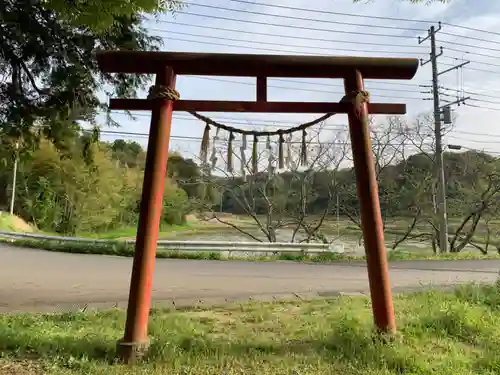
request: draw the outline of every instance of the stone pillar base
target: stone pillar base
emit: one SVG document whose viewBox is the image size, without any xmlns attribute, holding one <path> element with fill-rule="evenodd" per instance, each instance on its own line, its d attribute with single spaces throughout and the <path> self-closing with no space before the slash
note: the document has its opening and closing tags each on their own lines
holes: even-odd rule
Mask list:
<svg viewBox="0 0 500 375">
<path fill-rule="evenodd" d="M 122 339 L 117 342 L 117 354 L 120 359 L 126 364 L 134 364 L 143 357 L 147 352 L 149 348 L 150 344 L 149 340 L 144 341 L 132 342 L 126 342 Z"/>
</svg>

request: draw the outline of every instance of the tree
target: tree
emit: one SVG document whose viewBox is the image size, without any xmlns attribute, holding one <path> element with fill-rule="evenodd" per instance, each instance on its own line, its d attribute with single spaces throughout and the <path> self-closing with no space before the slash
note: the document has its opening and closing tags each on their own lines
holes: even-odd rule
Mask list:
<svg viewBox="0 0 500 375">
<path fill-rule="evenodd" d="M 216 144 L 218 160 L 224 162 L 216 164 L 215 172 L 204 169 L 202 176 L 206 193 L 200 209 L 208 218 L 228 226 L 256 240 L 276 242 L 279 238 L 294 241 L 310 241 L 331 242 L 341 236 L 344 240 L 352 241 L 354 236 L 362 244 L 361 226 L 355 176 L 351 160 L 347 158 L 349 147 L 347 131 L 337 134 L 333 145 L 320 136 L 321 127 L 314 136 L 316 141 L 308 145 L 311 168 L 305 168 L 296 162 L 300 157 L 301 147 L 290 147 L 295 161 L 284 170 L 276 170 L 276 145 L 269 156 L 268 150 L 262 150 L 259 159 L 259 174 L 250 173 L 247 159 L 233 151 L 233 159 L 245 160 L 243 172 L 237 166 L 229 172 L 224 168 L 227 151 L 223 149 L 227 144 Z M 370 128 L 383 224 L 387 243 L 393 250 L 408 242 L 414 247 L 418 243 L 430 245 L 437 253 L 439 234 L 438 217 L 436 210 L 435 142 L 432 116 L 424 114 L 409 122 L 401 117 L 387 117 L 383 123 L 372 123 Z M 485 253 L 492 244 L 500 251 L 499 232 L 496 225 L 500 216 L 500 162 L 487 154 L 473 151 L 458 153 L 444 152 L 445 178 L 447 185 L 450 248 L 453 253 L 474 247 Z M 344 221 L 338 226 L 337 237 L 331 219 L 338 207 Z M 234 218 L 227 213 L 239 215 Z M 346 224 L 346 217 L 352 224 Z"/>
<path fill-rule="evenodd" d="M 139 144 L 120 140 L 111 143 L 99 142 L 87 145 L 82 134 L 64 152 L 60 150 L 50 141 L 43 139 L 39 142 L 39 147 L 20 160 L 17 176 L 15 213 L 39 228 L 46 231 L 68 234 L 83 232 L 101 232 L 116 228 L 137 225 L 143 175 L 143 170 L 139 164 L 128 165 L 117 160 L 117 154 L 112 150 L 132 150 L 139 155 L 145 153 Z M 178 187 L 173 180 L 167 179 L 164 195 L 164 209 L 161 221 L 166 224 L 182 224 L 190 208 L 186 192 Z M 0 195 L 0 207 L 7 208 L 11 195 L 12 172 L 13 150 L 6 148 L 0 148 L 0 158 L 5 161 L 5 168 L 0 169 L 0 186 L 5 187 Z M 91 163 L 82 158 L 82 149 L 85 145 L 89 147 L 93 158 Z"/>
<path fill-rule="evenodd" d="M 114 140 L 109 147 L 112 153 L 113 158 L 118 161 L 120 165 L 132 168 L 138 168 L 143 169 L 145 165 L 146 152 L 145 152 L 140 144 L 134 141 L 129 141 L 121 139 Z"/>
<path fill-rule="evenodd" d="M 128 96 L 133 97 L 150 79 L 142 75 L 104 74 L 99 72 L 94 56 L 95 51 L 101 49 L 154 50 L 160 45 L 160 38 L 149 36 L 141 25 L 145 14 L 152 14 L 174 9 L 181 4 L 178 0 L 87 1 L 79 0 L 5 0 L 0 3 L 0 126 L 0 137 L 8 136 L 14 139 L 23 138 L 23 144 L 30 145 L 45 137 L 60 147 L 72 142 L 83 121 L 96 125 L 96 115 L 107 106 L 99 100 L 98 93 L 105 88 L 118 97 Z M 32 131 L 35 126 L 40 126 L 41 131 Z"/>
<path fill-rule="evenodd" d="M 379 198 L 384 230 L 394 238 L 392 248 L 396 249 L 402 242 L 411 239 L 411 234 L 422 215 L 417 200 L 428 186 L 430 175 L 420 173 L 414 178 L 414 170 L 411 162 L 412 152 L 424 150 L 429 135 L 419 127 L 420 122 L 410 125 L 398 117 L 387 117 L 384 122 L 375 123 L 371 118 L 370 123 L 370 133 L 372 141 L 372 148 L 379 193 Z M 361 229 L 361 221 L 359 201 L 357 195 L 356 184 L 354 170 L 351 169 L 342 184 L 340 191 L 340 200 L 341 214 L 348 217 L 357 228 Z M 411 222 L 406 228 L 395 230 L 391 226 L 397 216 L 402 217 Z M 359 244 L 363 243 L 361 233 L 358 237 Z M 431 172 L 432 167 L 426 171 Z"/>
<path fill-rule="evenodd" d="M 70 234 L 105 230 L 112 228 L 119 222 L 129 224 L 122 220 L 137 204 L 140 194 L 139 190 L 141 175 L 138 170 L 117 167 L 106 151 L 100 148 L 97 144 L 93 146 L 94 163 L 90 166 L 80 157 L 77 142 L 73 151 L 75 157 L 67 158 L 61 158 L 61 154 L 52 143 L 46 140 L 42 140 L 39 147 L 31 156 L 31 160 L 20 163 L 18 176 L 17 199 L 16 212 L 41 229 Z M 136 219 L 128 215 L 128 220 Z"/>
<path fill-rule="evenodd" d="M 201 174 L 198 166 L 194 160 L 182 157 L 179 153 L 173 153 L 169 155 L 167 173 L 169 178 L 173 180 L 181 188 L 186 192 L 189 198 L 199 198 L 201 194 L 200 178 Z"/>
<path fill-rule="evenodd" d="M 327 243 L 332 242 L 331 233 L 324 233 L 325 228 L 324 223 L 326 216 L 331 215 L 336 203 L 335 198 L 339 182 L 337 176 L 340 164 L 343 162 L 347 143 L 341 134 L 328 141 L 320 139 L 320 130 L 310 137 L 307 144 L 308 160 L 307 166 L 302 166 L 300 162 L 301 151 L 300 140 L 292 138 L 287 154 L 288 161 L 286 170 L 281 171 L 277 169 L 276 146 L 271 145 L 271 149 L 261 150 L 258 156 L 259 172 L 256 174 L 252 173 L 252 162 L 247 158 L 243 159 L 235 153 L 234 156 L 240 165 L 240 169 L 227 172 L 225 168 L 227 150 L 218 145 L 220 165 L 216 167 L 217 176 L 207 173 L 203 176 L 204 185 L 220 192 L 225 209 L 229 207 L 231 212 L 245 214 L 257 230 L 248 229 L 248 222 L 236 223 L 228 220 L 209 203 L 204 208 L 210 212 L 206 217 L 228 226 L 257 241 L 277 242 L 280 237 L 292 242 L 303 242 L 318 241 Z"/>
</svg>

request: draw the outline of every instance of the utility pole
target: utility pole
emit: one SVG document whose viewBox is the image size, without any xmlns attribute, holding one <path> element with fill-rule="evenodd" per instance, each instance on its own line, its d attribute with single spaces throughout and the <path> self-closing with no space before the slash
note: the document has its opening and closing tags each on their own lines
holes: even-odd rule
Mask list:
<svg viewBox="0 0 500 375">
<path fill-rule="evenodd" d="M 338 192 L 336 195 L 336 216 L 337 236 L 337 240 L 340 240 L 340 211 L 339 204 L 340 202 Z"/>
<path fill-rule="evenodd" d="M 14 207 L 16 194 L 17 174 L 18 165 L 19 153 L 19 142 L 17 141 L 15 146 L 16 150 L 15 155 L 13 169 L 12 186 L 10 204 L 10 208 L 9 212 L 12 216 L 14 213 Z"/>
<path fill-rule="evenodd" d="M 441 72 L 438 72 L 437 61 L 438 57 L 443 54 L 443 49 L 441 46 L 438 54 L 435 35 L 441 30 L 441 23 L 440 21 L 437 30 L 433 25 L 429 28 L 427 37 L 423 38 L 419 37 L 418 41 L 420 45 L 429 38 L 431 46 L 430 58 L 426 61 L 420 60 L 420 65 L 423 66 L 430 62 L 432 69 L 432 85 L 435 144 L 435 174 L 438 186 L 436 197 L 439 222 L 439 231 L 440 235 L 439 242 L 439 248 L 442 253 L 449 253 L 448 230 L 446 195 L 446 183 L 444 170 L 443 149 L 442 135 L 443 137 L 441 115 L 444 109 L 440 107 L 439 86 L 439 77 L 440 75 L 461 67 L 469 63 L 469 61 L 463 63 Z M 459 104 L 469 98 L 462 98 L 445 106 L 448 111 L 451 104 Z"/>
</svg>

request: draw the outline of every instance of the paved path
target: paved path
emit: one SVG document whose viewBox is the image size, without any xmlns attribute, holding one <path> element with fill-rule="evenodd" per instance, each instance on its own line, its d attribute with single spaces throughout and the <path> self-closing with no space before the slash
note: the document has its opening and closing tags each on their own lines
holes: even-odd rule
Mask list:
<svg viewBox="0 0 500 375">
<path fill-rule="evenodd" d="M 214 303 L 251 297 L 260 298 L 285 298 L 293 296 L 330 295 L 341 292 L 348 293 L 367 292 L 368 286 L 366 268 L 363 263 L 347 264 L 306 264 L 286 262 L 206 261 L 161 259 L 156 262 L 153 297 L 154 302 L 184 304 L 198 301 Z M 1 245 L 0 250 L 0 311 L 23 311 L 72 309 L 81 308 L 87 304 L 93 307 L 126 306 L 132 259 L 116 257 L 57 253 Z M 443 286 L 472 281 L 485 282 L 495 282 L 500 268 L 500 260 L 480 261 L 406 261 L 391 264 L 391 282 L 395 291 L 434 285 Z"/>
</svg>

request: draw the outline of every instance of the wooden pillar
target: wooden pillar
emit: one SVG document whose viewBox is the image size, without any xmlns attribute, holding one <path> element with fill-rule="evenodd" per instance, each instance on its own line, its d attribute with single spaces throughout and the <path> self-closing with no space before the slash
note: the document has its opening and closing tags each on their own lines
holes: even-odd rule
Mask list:
<svg viewBox="0 0 500 375">
<path fill-rule="evenodd" d="M 390 333 L 395 332 L 396 328 L 389 278 L 387 257 L 384 239 L 383 227 L 378 192 L 373 154 L 370 134 L 367 104 L 365 103 L 358 107 L 354 104 L 348 113 L 349 127 L 356 180 L 358 198 L 360 202 L 361 222 L 365 248 L 372 305 L 375 324 L 379 330 Z M 352 75 L 344 78 L 345 91 L 347 95 L 364 89 L 363 77 L 359 71 L 355 70 Z"/>
<path fill-rule="evenodd" d="M 125 331 L 123 339 L 118 342 L 118 351 L 125 363 L 132 363 L 148 349 L 148 322 L 150 309 L 154 267 L 161 215 L 171 129 L 173 101 L 163 99 L 153 99 L 153 105 L 144 176 L 143 187 L 131 280 Z M 168 67 L 156 74 L 156 85 L 162 85 L 175 88 L 175 72 Z"/>
</svg>

